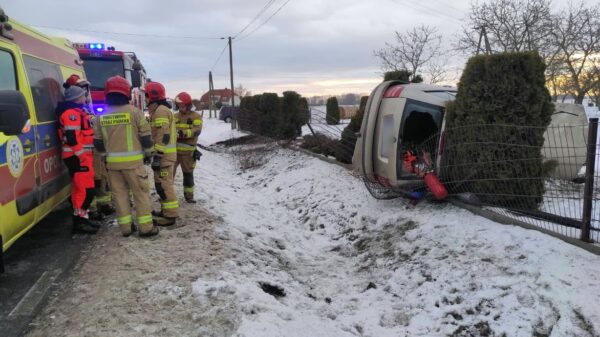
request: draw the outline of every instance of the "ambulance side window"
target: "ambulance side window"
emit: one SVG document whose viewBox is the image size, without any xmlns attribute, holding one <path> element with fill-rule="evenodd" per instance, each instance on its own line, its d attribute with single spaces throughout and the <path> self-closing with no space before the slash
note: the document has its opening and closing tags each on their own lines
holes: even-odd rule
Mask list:
<svg viewBox="0 0 600 337">
<path fill-rule="evenodd" d="M 27 71 L 33 96 L 36 114 L 38 122 L 44 122 L 53 121 L 57 119 L 55 112 L 56 107 L 59 101 L 63 100 L 62 85 L 63 79 L 58 65 L 25 55 L 24 56 L 24 61 Z"/>
<path fill-rule="evenodd" d="M 14 60 L 12 56 L 8 51 L 0 50 L 0 90 L 17 90 L 17 80 L 15 70 L 15 65 Z"/>
</svg>

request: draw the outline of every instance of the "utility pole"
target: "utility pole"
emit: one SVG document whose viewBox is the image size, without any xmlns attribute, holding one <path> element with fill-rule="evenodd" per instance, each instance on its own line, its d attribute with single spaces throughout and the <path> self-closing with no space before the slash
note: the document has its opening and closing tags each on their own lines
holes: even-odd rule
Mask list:
<svg viewBox="0 0 600 337">
<path fill-rule="evenodd" d="M 231 98 L 232 114 L 232 118 L 231 125 L 232 129 L 237 129 L 237 115 L 235 109 L 235 96 L 234 85 L 233 70 L 232 49 L 232 37 L 230 36 L 228 38 L 229 46 L 229 50 L 230 72 L 231 92 L 232 96 Z"/>
<path fill-rule="evenodd" d="M 482 40 L 482 38 L 485 44 L 485 50 L 487 55 L 493 54 L 492 53 L 491 46 L 489 42 L 485 25 L 484 25 L 478 28 L 480 28 L 481 29 L 479 37 L 478 45 L 476 53 L 476 55 L 479 55 L 480 50 L 482 50 L 481 46 Z"/>
<path fill-rule="evenodd" d="M 214 102 L 213 93 L 214 86 L 213 85 L 212 71 L 209 71 L 209 114 L 209 118 L 213 118 L 213 106 Z M 217 117 L 217 113 L 215 108 L 215 118 Z"/>
</svg>

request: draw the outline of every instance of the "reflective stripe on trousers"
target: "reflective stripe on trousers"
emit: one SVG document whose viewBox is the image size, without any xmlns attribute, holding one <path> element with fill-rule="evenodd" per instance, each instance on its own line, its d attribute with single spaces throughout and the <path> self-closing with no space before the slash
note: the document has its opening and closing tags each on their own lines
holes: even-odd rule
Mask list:
<svg viewBox="0 0 600 337">
<path fill-rule="evenodd" d="M 179 204 L 177 200 L 173 201 L 167 202 L 161 202 L 163 210 L 164 209 L 174 209 L 179 208 Z"/>
<path fill-rule="evenodd" d="M 155 149 L 163 153 L 175 153 L 177 150 L 176 144 L 160 145 L 162 144 L 155 144 Z"/>
<path fill-rule="evenodd" d="M 107 153 L 107 155 L 106 159 L 108 163 L 117 163 L 134 161 L 139 160 L 143 160 L 143 152 L 141 151 L 133 151 L 129 152 L 111 152 Z"/>
<path fill-rule="evenodd" d="M 131 224 L 133 220 L 132 216 L 130 215 L 126 215 L 126 216 L 119 217 L 118 216 L 117 221 L 119 225 L 124 225 Z"/>
<path fill-rule="evenodd" d="M 177 149 L 177 151 L 187 151 L 191 152 L 195 150 L 197 148 L 193 145 L 191 145 L 183 143 L 177 143 L 176 147 Z"/>
</svg>

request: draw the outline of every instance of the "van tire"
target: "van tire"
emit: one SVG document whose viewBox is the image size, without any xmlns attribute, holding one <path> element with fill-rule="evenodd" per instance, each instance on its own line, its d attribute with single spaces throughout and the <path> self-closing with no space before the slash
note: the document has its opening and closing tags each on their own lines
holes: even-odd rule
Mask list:
<svg viewBox="0 0 600 337">
<path fill-rule="evenodd" d="M 224 121 L 227 123 L 230 123 L 232 119 L 231 117 L 226 117 Z"/>
</svg>

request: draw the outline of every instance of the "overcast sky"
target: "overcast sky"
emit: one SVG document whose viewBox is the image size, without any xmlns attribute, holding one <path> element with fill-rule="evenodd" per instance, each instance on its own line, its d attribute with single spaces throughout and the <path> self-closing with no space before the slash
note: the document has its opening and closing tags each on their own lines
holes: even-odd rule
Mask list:
<svg viewBox="0 0 600 337">
<path fill-rule="evenodd" d="M 234 81 L 255 93 L 295 90 L 306 96 L 354 92 L 367 93 L 382 79 L 378 59 L 373 56 L 373 51 L 394 40 L 394 31 L 404 31 L 420 24 L 434 25 L 450 41 L 459 29 L 470 6 L 470 0 L 246 0 L 160 0 L 104 0 L 100 1 L 62 0 L 57 1 L 27 0 L 0 0 L 0 6 L 14 19 L 31 25 L 48 34 L 67 37 L 74 42 L 104 42 L 119 50 L 136 52 L 144 65 L 150 78 L 164 83 L 170 97 L 184 90 L 197 97 L 208 89 L 208 71 L 213 69 L 215 88 L 229 87 L 228 51 L 216 62 L 227 41 L 217 38 L 237 35 L 267 5 L 271 5 L 233 42 Z M 84 32 L 80 30 L 122 33 L 118 34 Z M 174 36 L 167 37 L 136 36 L 132 34 Z M 554 0 L 559 5 L 567 0 Z M 267 24 L 262 24 L 274 14 Z"/>
</svg>

